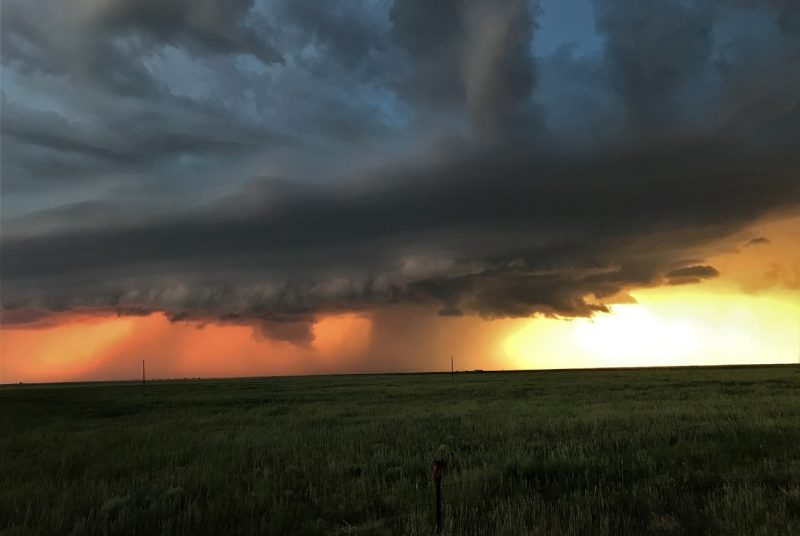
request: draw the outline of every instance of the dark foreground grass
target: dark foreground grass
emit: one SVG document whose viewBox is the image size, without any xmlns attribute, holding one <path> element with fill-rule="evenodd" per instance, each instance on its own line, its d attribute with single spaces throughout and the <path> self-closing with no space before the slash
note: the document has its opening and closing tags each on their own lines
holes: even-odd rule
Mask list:
<svg viewBox="0 0 800 536">
<path fill-rule="evenodd" d="M 449 461 L 443 487 L 446 534 L 800 534 L 800 368 L 763 367 L 608 371 L 457 374 L 453 382 L 448 375 L 406 375 L 288 378 L 130 384 L 80 384 L 49 386 L 3 386 L 0 390 L 0 532 L 7 534 L 430 534 L 433 529 L 431 463 L 439 455 Z"/>
</svg>

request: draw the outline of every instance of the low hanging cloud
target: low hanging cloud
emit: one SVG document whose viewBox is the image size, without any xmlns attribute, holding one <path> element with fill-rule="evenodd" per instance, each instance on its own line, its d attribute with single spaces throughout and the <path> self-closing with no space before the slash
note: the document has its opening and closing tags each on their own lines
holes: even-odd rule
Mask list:
<svg viewBox="0 0 800 536">
<path fill-rule="evenodd" d="M 291 183 L 263 179 L 252 184 L 247 195 L 224 200 L 221 206 L 241 208 L 237 215 L 209 206 L 181 218 L 124 227 L 87 230 L 35 237 L 8 238 L 3 244 L 4 305 L 19 308 L 31 304 L 59 309 L 79 306 L 132 307 L 219 316 L 234 315 L 255 320 L 272 316 L 280 322 L 320 312 L 358 309 L 402 302 L 429 303 L 450 314 L 467 313 L 490 317 L 523 316 L 539 313 L 565 316 L 588 315 L 605 308 L 587 297 L 603 298 L 632 287 L 658 284 L 663 272 L 671 284 L 715 276 L 715 269 L 702 265 L 666 270 L 668 266 L 708 240 L 740 230 L 743 225 L 772 211 L 790 208 L 799 196 L 795 175 L 799 162 L 781 156 L 750 162 L 745 148 L 726 150 L 710 157 L 708 146 L 660 146 L 645 156 L 622 149 L 616 155 L 597 155 L 581 163 L 548 155 L 525 156 L 525 148 L 460 157 L 446 164 L 406 171 L 365 182 L 356 180 L 347 188 L 298 189 Z M 704 169 L 700 192 L 695 169 Z M 709 206 L 707 198 L 724 200 Z"/>
<path fill-rule="evenodd" d="M 665 275 L 669 285 L 673 285 L 693 283 L 698 283 L 705 279 L 709 279 L 719 277 L 719 271 L 712 266 L 704 265 L 696 265 L 692 266 L 688 266 L 669 271 Z"/>
<path fill-rule="evenodd" d="M 769 244 L 772 242 L 766 237 L 757 237 L 752 239 L 751 239 L 747 242 L 746 246 L 750 246 L 763 245 Z"/>
<path fill-rule="evenodd" d="M 790 213 L 800 207 L 800 81 L 784 74 L 800 64 L 800 43 L 783 4 L 760 2 L 725 7 L 717 2 L 594 2 L 598 31 L 606 37 L 604 49 L 578 63 L 561 54 L 548 59 L 549 84 L 558 84 L 568 60 L 571 75 L 593 83 L 585 123 L 599 125 L 613 115 L 613 130 L 570 134 L 581 123 L 568 117 L 553 129 L 549 103 L 538 93 L 536 59 L 532 54 L 536 12 L 528 2 L 426 1 L 343 3 L 360 17 L 344 17 L 330 5 L 240 2 L 223 17 L 214 16 L 222 4 L 206 1 L 195 11 L 178 2 L 164 19 L 154 20 L 151 3 L 111 3 L 82 22 L 97 50 L 111 55 L 108 36 L 134 33 L 156 55 L 173 46 L 183 50 L 181 68 L 212 71 L 216 82 L 235 81 L 236 100 L 211 88 L 202 97 L 174 95 L 140 54 L 126 58 L 125 69 L 148 82 L 120 93 L 110 66 L 85 79 L 73 69 L 90 66 L 70 47 L 59 52 L 40 33 L 55 20 L 35 20 L 21 3 L 2 8 L 28 29 L 11 31 L 12 49 L 4 48 L 4 64 L 21 78 L 47 66 L 70 84 L 85 84 L 119 115 L 94 114 L 89 122 L 81 113 L 99 104 L 78 98 L 47 113 L 20 95 L 4 110 L 3 144 L 17 149 L 3 168 L 20 200 L 48 192 L 48 202 L 4 220 L 2 247 L 3 322 L 41 321 L 41 315 L 67 311 L 165 312 L 172 321 L 241 323 L 256 326 L 264 337 L 307 344 L 319 315 L 414 305 L 444 316 L 523 317 L 537 314 L 561 317 L 588 316 L 606 311 L 608 301 L 633 289 L 658 285 L 698 283 L 720 275 L 707 261 L 712 245 L 764 217 Z M 90 200 L 62 174 L 66 160 L 76 176 L 92 175 L 95 186 L 113 174 L 115 187 Z M 132 96 L 149 114 L 128 115 Z M 675 46 L 663 46 L 663 36 L 677 27 Z M 59 95 L 48 85 L 48 98 L 57 103 Z M 336 116 L 324 102 L 347 111 Z M 343 154 L 363 157 L 349 165 Z M 409 144 L 424 134 L 430 143 Z M 341 37 L 351 23 L 350 41 Z"/>
</svg>

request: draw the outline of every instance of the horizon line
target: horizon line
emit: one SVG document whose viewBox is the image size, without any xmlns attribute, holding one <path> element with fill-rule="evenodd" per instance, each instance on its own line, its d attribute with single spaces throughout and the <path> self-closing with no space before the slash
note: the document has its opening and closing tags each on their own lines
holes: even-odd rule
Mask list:
<svg viewBox="0 0 800 536">
<path fill-rule="evenodd" d="M 631 371 L 689 369 L 716 369 L 800 367 L 800 363 L 764 363 L 742 364 L 689 365 L 593 367 L 555 368 L 529 369 L 481 369 L 455 370 L 451 373 L 467 374 L 537 373 L 572 372 Z M 452 371 L 407 371 L 385 372 L 352 372 L 309 374 L 298 374 L 251 376 L 237 376 L 223 377 L 219 376 L 199 377 L 170 377 L 145 379 L 145 382 L 187 382 L 253 380 L 289 378 L 311 378 L 355 376 L 433 375 L 440 374 L 449 376 Z M 141 384 L 142 380 L 138 378 L 129 379 L 85 380 L 73 380 L 46 382 L 18 382 L 8 383 L 0 382 L 0 387 L 59 385 L 130 383 L 131 384 Z"/>
</svg>

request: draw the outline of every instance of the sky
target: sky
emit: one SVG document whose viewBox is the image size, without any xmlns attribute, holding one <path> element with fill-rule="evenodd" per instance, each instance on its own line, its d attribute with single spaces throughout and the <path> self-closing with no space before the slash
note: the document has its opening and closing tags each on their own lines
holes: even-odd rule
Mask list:
<svg viewBox="0 0 800 536">
<path fill-rule="evenodd" d="M 0 5 L 2 73 L 0 112 L 0 382 L 129 379 L 139 376 L 143 358 L 152 378 L 448 370 L 451 354 L 460 370 L 799 362 L 800 356 L 800 4 L 789 0 L 317 0 L 6 0 Z"/>
</svg>

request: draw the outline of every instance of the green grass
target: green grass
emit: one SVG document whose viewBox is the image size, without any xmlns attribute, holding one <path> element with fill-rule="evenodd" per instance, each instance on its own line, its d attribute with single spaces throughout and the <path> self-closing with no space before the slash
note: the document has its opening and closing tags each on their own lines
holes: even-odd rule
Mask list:
<svg viewBox="0 0 800 536">
<path fill-rule="evenodd" d="M 4 534 L 431 534 L 433 529 L 431 466 L 437 455 L 448 459 L 443 485 L 445 534 L 800 534 L 800 368 L 773 367 L 457 374 L 453 383 L 448 375 L 374 375 L 149 383 L 148 387 L 122 383 L 4 386 L 0 390 L 0 531 Z"/>
</svg>

